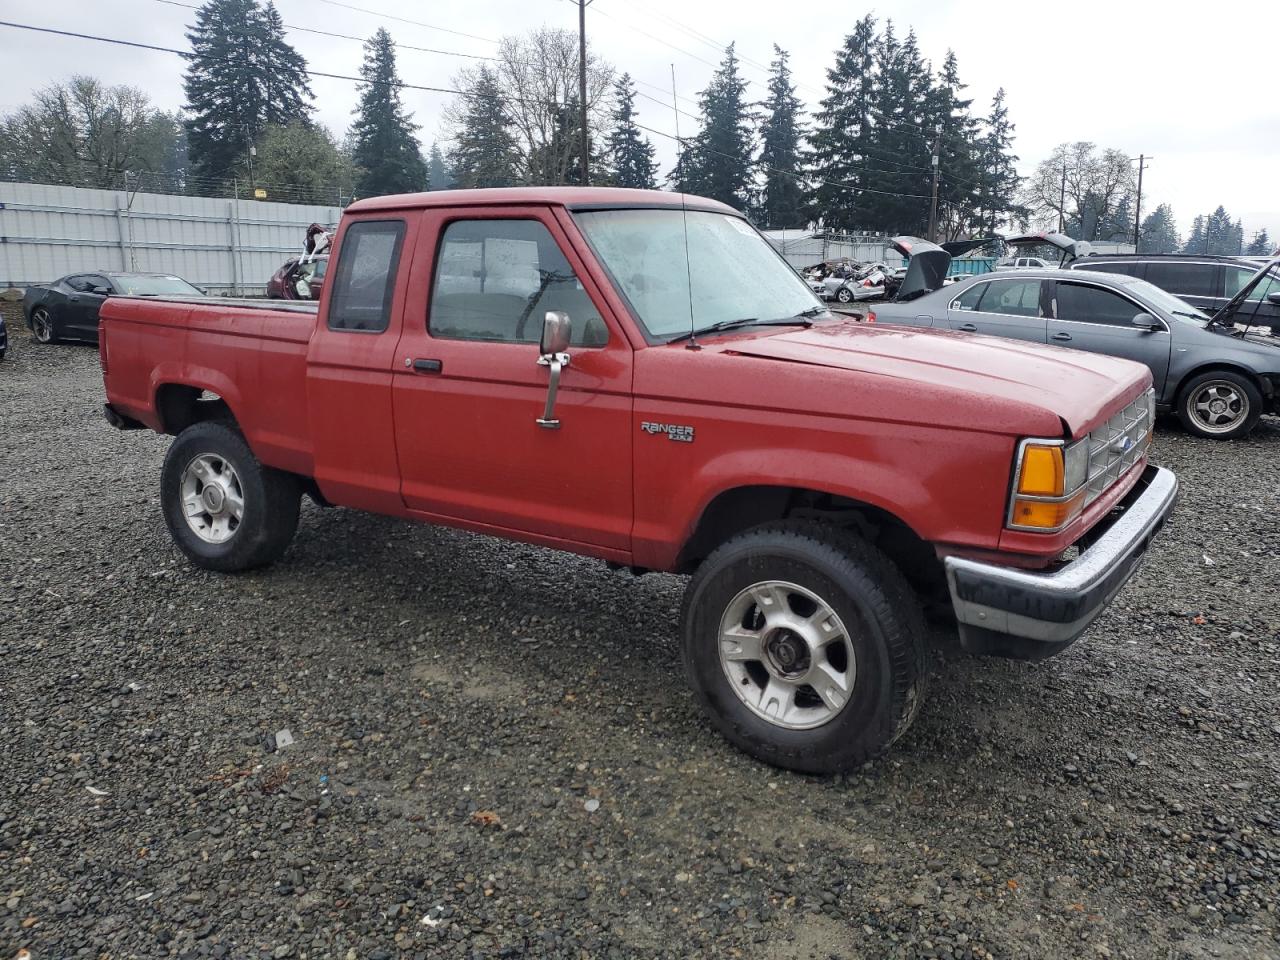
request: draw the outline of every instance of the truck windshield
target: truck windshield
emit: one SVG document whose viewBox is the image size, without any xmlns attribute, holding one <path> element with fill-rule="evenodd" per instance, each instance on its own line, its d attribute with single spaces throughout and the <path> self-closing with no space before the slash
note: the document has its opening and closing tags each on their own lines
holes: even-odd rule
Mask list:
<svg viewBox="0 0 1280 960">
<path fill-rule="evenodd" d="M 655 341 L 753 318 L 768 322 L 826 310 L 810 289 L 757 231 L 740 218 L 715 212 L 661 208 L 577 212 L 575 219 L 650 337 Z M 685 216 L 687 220 L 688 262 L 686 266 Z"/>
</svg>

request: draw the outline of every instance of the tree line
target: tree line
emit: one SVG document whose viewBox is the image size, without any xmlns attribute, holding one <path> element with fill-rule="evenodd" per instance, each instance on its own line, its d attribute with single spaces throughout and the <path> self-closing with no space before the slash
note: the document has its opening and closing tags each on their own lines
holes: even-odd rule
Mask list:
<svg viewBox="0 0 1280 960">
<path fill-rule="evenodd" d="M 423 151 L 414 117 L 404 104 L 394 41 L 382 28 L 365 42 L 352 122 L 340 139 L 316 121 L 307 63 L 286 38 L 287 29 L 272 0 L 208 0 L 194 13 L 183 80 L 185 107 L 179 114 L 155 110 L 143 92 L 79 76 L 37 92 L 32 103 L 0 121 L 0 176 L 44 181 L 208 194 L 266 187 L 268 197 L 340 204 L 353 197 L 446 188 L 583 183 L 582 148 L 586 135 L 592 184 L 645 188 L 664 186 L 710 197 L 746 211 L 761 225 L 924 234 L 928 227 L 936 156 L 938 234 L 942 239 L 985 234 L 1010 226 L 1060 226 L 1074 237 L 1096 240 L 1132 239 L 1137 202 L 1134 165 L 1126 153 L 1085 142 L 1059 145 L 1025 180 L 1016 173 L 1015 133 L 1002 90 L 980 111 L 966 95 L 955 53 L 949 50 L 938 70 L 922 54 L 913 30 L 900 37 L 893 21 L 864 16 L 843 39 L 827 74 L 823 96 L 811 112 L 798 96 L 787 51 L 775 46 L 762 100 L 753 100 L 733 43 L 705 88 L 696 94 L 696 113 L 677 108 L 696 131 L 678 140 L 672 169 L 660 170 L 653 141 L 637 119 L 637 86 L 633 78 L 588 52 L 586 131 L 581 130 L 577 33 L 547 27 L 501 40 L 495 58 L 454 76 L 456 95 L 443 113 L 442 139 Z M 1139 230 L 1143 251 L 1270 252 L 1265 229 L 1248 240 L 1223 208 L 1196 218 L 1184 242 L 1167 204 L 1147 214 Z"/>
</svg>

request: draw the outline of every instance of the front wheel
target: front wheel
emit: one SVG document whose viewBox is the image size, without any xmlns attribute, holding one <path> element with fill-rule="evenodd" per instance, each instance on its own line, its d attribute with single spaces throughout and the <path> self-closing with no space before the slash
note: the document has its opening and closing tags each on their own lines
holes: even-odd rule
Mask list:
<svg viewBox="0 0 1280 960">
<path fill-rule="evenodd" d="M 918 602 L 898 570 L 875 548 L 842 530 L 807 524 L 783 523 L 745 532 L 719 548 L 698 568 L 686 591 L 682 611 L 682 643 L 686 670 L 700 702 L 721 734 L 752 756 L 776 766 L 808 773 L 833 773 L 848 770 L 883 752 L 908 728 L 922 699 L 927 670 L 924 627 Z"/>
<path fill-rule="evenodd" d="M 1247 435 L 1255 426 L 1262 412 L 1262 396 L 1256 385 L 1246 377 L 1233 371 L 1217 370 L 1204 373 L 1191 379 L 1180 392 L 1177 410 L 1179 418 L 1186 429 L 1197 436 L 1222 440 L 1233 439 Z"/>
<path fill-rule="evenodd" d="M 269 564 L 282 556 L 297 529 L 301 493 L 295 477 L 260 464 L 239 432 L 224 423 L 205 420 L 186 428 L 171 444 L 162 467 L 161 496 L 166 524 L 176 544 L 196 566 L 223 572 L 235 572 Z"/>
<path fill-rule="evenodd" d="M 852 290 L 847 287 L 842 287 L 837 290 L 836 295 L 837 301 L 843 304 L 848 304 L 854 300 L 854 295 Z"/>
<path fill-rule="evenodd" d="M 32 332 L 38 343 L 45 344 L 56 343 L 58 339 L 51 313 L 46 307 L 36 307 L 31 314 L 31 326 Z"/>
</svg>

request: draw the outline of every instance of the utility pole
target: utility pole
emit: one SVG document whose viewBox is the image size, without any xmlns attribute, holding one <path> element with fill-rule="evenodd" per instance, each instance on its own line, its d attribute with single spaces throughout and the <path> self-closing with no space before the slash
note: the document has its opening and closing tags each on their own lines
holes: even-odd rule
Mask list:
<svg viewBox="0 0 1280 960">
<path fill-rule="evenodd" d="M 592 0 L 577 0 L 579 8 L 579 74 L 581 157 L 582 186 L 590 185 L 589 162 L 589 142 L 587 98 L 587 71 L 585 9 Z"/>
<path fill-rule="evenodd" d="M 936 242 L 937 209 L 940 171 L 939 160 L 942 125 L 938 124 L 935 129 L 936 135 L 932 146 L 931 157 L 932 175 L 931 198 L 928 232 L 928 238 L 930 242 Z"/>
<path fill-rule="evenodd" d="M 1065 198 L 1067 174 L 1067 165 L 1064 157 L 1062 172 L 1060 202 L 1060 210 L 1058 232 L 1065 233 Z"/>
<path fill-rule="evenodd" d="M 1145 166 L 1145 160 L 1154 158 L 1146 158 L 1145 155 L 1140 155 L 1139 158 L 1130 158 L 1131 161 L 1136 159 L 1139 164 L 1137 188 L 1137 195 L 1135 215 L 1134 239 L 1135 253 L 1139 253 L 1142 192 L 1143 173 Z"/>
</svg>

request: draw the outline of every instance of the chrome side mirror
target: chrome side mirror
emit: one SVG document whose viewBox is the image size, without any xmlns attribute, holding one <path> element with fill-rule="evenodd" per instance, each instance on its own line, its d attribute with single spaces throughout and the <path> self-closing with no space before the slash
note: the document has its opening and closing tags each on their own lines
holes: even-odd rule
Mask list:
<svg viewBox="0 0 1280 960">
<path fill-rule="evenodd" d="M 535 420 L 539 426 L 548 429 L 559 429 L 561 421 L 553 415 L 562 369 L 570 364 L 570 355 L 566 352 L 571 340 L 572 323 L 568 314 L 561 311 L 546 311 L 540 342 L 538 364 L 549 367 L 550 374 L 547 397 L 543 415 Z"/>
<path fill-rule="evenodd" d="M 1160 323 L 1153 315 L 1144 312 L 1135 315 L 1132 320 L 1132 324 L 1141 329 L 1151 332 L 1160 328 Z"/>
</svg>

